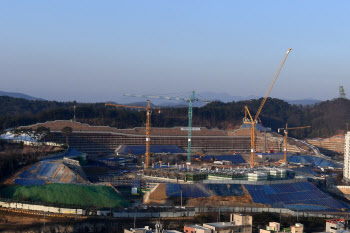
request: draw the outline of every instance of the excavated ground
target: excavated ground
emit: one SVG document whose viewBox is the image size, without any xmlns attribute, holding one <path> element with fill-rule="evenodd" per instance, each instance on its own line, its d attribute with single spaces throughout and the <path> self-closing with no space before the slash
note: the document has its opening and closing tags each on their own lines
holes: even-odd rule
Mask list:
<svg viewBox="0 0 350 233">
<path fill-rule="evenodd" d="M 194 206 L 199 207 L 205 206 L 209 207 L 218 206 L 231 206 L 229 207 L 238 206 L 263 207 L 267 207 L 267 205 L 254 203 L 250 195 L 247 190 L 243 186 L 244 195 L 240 196 L 218 196 L 216 195 L 208 197 L 190 198 L 184 198 L 185 206 L 194 207 Z M 174 205 L 179 204 L 179 197 L 170 197 L 172 198 L 167 197 L 166 192 L 165 184 L 161 183 L 158 185 L 145 196 L 144 200 L 144 204 L 161 205 L 168 204 L 172 204 Z"/>
</svg>

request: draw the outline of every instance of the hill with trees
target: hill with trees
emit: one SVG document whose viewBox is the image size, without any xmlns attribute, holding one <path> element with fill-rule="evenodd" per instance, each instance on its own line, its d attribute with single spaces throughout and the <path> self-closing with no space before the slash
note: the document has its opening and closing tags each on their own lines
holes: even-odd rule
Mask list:
<svg viewBox="0 0 350 233">
<path fill-rule="evenodd" d="M 347 120 L 350 119 L 350 100 L 346 99 L 335 99 L 330 101 L 326 101 L 310 106 L 292 105 L 282 100 L 269 97 L 260 115 L 260 120 L 264 126 L 271 127 L 274 131 L 288 123 L 290 127 L 310 125 L 313 128 L 296 133 L 295 137 L 328 137 L 336 134 L 345 133 Z M 0 128 L 4 129 L 48 121 L 57 120 L 66 120 L 73 119 L 73 110 L 74 102 L 63 102 L 19 99 L 5 96 L 0 96 Z M 244 106 L 248 106 L 253 116 L 260 105 L 262 98 L 235 102 L 224 103 L 216 101 L 199 108 L 197 107 L 193 108 L 193 125 L 219 129 L 232 130 L 237 128 L 242 124 L 242 120 L 244 116 Z M 76 117 L 77 121 L 94 125 L 107 125 L 119 128 L 126 128 L 144 126 L 146 121 L 145 112 L 141 110 L 129 109 L 110 107 L 105 107 L 103 103 L 76 103 Z M 152 115 L 152 126 L 157 127 L 162 127 L 185 126 L 188 124 L 188 108 L 184 107 L 180 108 L 172 108 L 168 107 L 161 109 L 161 113 L 154 111 Z"/>
</svg>

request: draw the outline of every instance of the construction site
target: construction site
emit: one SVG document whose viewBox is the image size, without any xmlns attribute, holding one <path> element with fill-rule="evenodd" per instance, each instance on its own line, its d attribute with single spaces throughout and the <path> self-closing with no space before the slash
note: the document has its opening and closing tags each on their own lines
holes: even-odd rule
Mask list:
<svg viewBox="0 0 350 233">
<path fill-rule="evenodd" d="M 301 140 L 288 137 L 289 131 L 306 130 L 311 126 L 288 127 L 288 124 L 274 132 L 260 121 L 259 116 L 289 53 L 289 48 L 270 87 L 257 112 L 253 116 L 247 106 L 244 110 L 245 114 L 241 125 L 235 130 L 210 129 L 192 125 L 193 109 L 192 102 L 201 101 L 206 102 L 195 97 L 195 92 L 188 98 L 158 96 L 126 95 L 145 99 L 156 98 L 170 100 L 182 100 L 188 102 L 188 126 L 168 127 L 151 127 L 152 109 L 148 99 L 146 107 L 106 103 L 105 108 L 122 108 L 135 109 L 146 112 L 145 127 L 122 129 L 105 126 L 94 126 L 72 120 L 56 120 L 19 127 L 19 129 L 27 129 L 50 128 L 52 135 L 50 141 L 62 148 L 61 152 L 43 156 L 38 162 L 19 171 L 3 184 L 12 186 L 2 190 L 0 196 L 19 201 L 24 200 L 49 202 L 53 205 L 82 205 L 78 212 L 84 215 L 106 215 L 119 216 L 121 210 L 128 213 L 134 209 L 163 208 L 168 206 L 184 208 L 213 207 L 219 208 L 230 207 L 238 207 L 264 209 L 286 209 L 290 211 L 320 213 L 331 213 L 342 214 L 347 212 L 350 208 L 346 202 L 337 200 L 325 191 L 329 185 L 328 178 L 336 177 L 343 170 L 343 164 L 335 159 L 334 155 L 343 153 L 344 137 L 338 136 L 327 139 L 315 139 Z M 59 185 L 73 195 L 62 199 L 49 200 L 42 197 L 38 198 L 38 193 L 55 192 L 59 189 L 52 185 Z M 36 143 L 46 143 L 47 138 L 40 138 Z M 111 210 L 104 212 L 95 208 L 109 208 Z M 35 187 L 30 192 L 22 187 Z M 70 128 L 69 133 L 64 133 L 63 128 Z M 86 202 L 78 200 L 80 195 Z M 82 189 L 78 192 L 74 191 L 77 187 Z M 96 199 L 103 200 L 97 203 Z"/>
</svg>

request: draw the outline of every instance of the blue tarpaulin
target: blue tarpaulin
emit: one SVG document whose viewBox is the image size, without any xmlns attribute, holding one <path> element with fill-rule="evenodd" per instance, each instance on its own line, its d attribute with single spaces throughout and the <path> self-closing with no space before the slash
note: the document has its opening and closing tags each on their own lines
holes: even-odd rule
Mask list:
<svg viewBox="0 0 350 233">
<path fill-rule="evenodd" d="M 321 191 L 309 182 L 302 182 L 300 183 L 285 184 L 263 185 L 244 185 L 250 194 L 252 198 L 255 203 L 260 203 L 269 205 L 273 207 L 288 208 L 294 210 L 306 210 L 313 211 L 318 210 L 337 211 L 347 207 L 327 194 L 326 194 Z"/>
<path fill-rule="evenodd" d="M 292 163 L 313 164 L 311 165 L 318 166 L 323 166 L 339 168 L 342 166 L 338 164 L 337 164 L 330 160 L 325 159 L 320 157 L 312 156 L 302 156 L 294 155 L 288 157 L 288 161 Z"/>
</svg>

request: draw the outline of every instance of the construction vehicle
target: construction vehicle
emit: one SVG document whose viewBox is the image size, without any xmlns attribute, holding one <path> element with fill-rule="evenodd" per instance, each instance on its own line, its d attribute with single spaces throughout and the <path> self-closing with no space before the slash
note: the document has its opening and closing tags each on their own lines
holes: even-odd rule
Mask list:
<svg viewBox="0 0 350 233">
<path fill-rule="evenodd" d="M 192 91 L 192 93 L 191 98 L 174 97 L 162 96 L 152 96 L 144 95 L 128 94 L 124 94 L 124 96 L 134 97 L 145 98 L 154 98 L 158 99 L 175 100 L 181 100 L 186 101 L 189 103 L 188 116 L 188 143 L 187 160 L 187 164 L 191 165 L 191 148 L 192 128 L 192 117 L 193 113 L 192 109 L 193 105 L 193 102 L 204 102 L 208 103 L 211 101 L 207 100 L 201 100 L 197 98 L 195 98 L 195 91 Z"/>
<path fill-rule="evenodd" d="M 303 129 L 312 127 L 311 126 L 295 127 L 288 128 L 288 125 L 287 122 L 285 128 L 278 128 L 278 132 L 279 134 L 281 130 L 284 130 L 284 157 L 283 162 L 286 166 L 287 164 L 287 146 L 288 130 Z"/>
<path fill-rule="evenodd" d="M 202 151 L 199 152 L 194 155 L 199 155 L 199 158 L 196 158 L 196 161 L 204 161 L 205 157 L 205 153 Z"/>
<path fill-rule="evenodd" d="M 147 107 L 137 106 L 122 105 L 109 103 L 105 103 L 105 106 L 113 106 L 117 108 L 122 107 L 128 108 L 145 109 L 146 111 L 147 118 L 146 123 L 146 147 L 145 158 L 145 169 L 147 169 L 149 168 L 150 158 L 150 143 L 151 125 L 151 115 L 152 113 L 149 100 L 147 100 Z"/>
<path fill-rule="evenodd" d="M 254 119 L 252 116 L 247 106 L 245 106 L 245 117 L 242 121 L 246 124 L 250 124 L 251 126 L 251 151 L 250 162 L 250 166 L 252 169 L 255 165 L 255 152 L 256 148 L 255 139 L 255 132 L 257 121 L 258 118 L 267 99 L 276 81 L 279 74 L 282 69 L 285 62 L 289 54 L 289 53 L 292 49 L 290 48 L 286 53 L 281 63 L 272 83 L 269 88 L 269 89 L 262 102 L 257 112 L 256 113 Z"/>
</svg>

